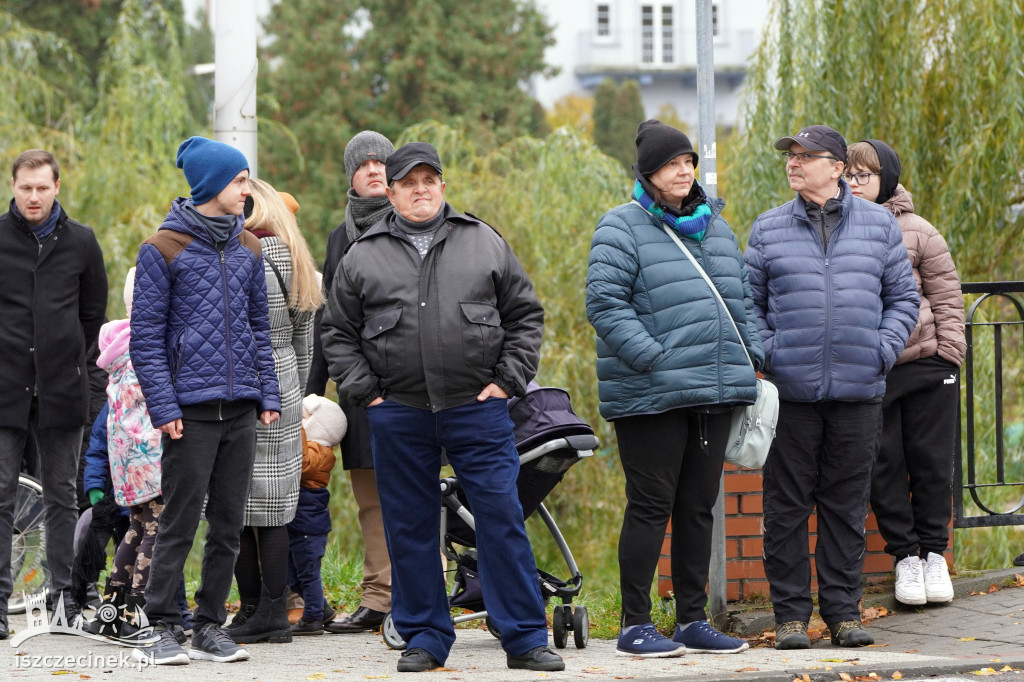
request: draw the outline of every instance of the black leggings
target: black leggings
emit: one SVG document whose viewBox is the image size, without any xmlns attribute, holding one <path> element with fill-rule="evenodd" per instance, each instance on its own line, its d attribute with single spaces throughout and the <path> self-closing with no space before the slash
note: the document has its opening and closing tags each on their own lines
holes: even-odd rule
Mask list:
<svg viewBox="0 0 1024 682">
<path fill-rule="evenodd" d="M 705 618 L 706 592 L 712 540 L 712 510 L 718 495 L 731 412 L 712 414 L 693 408 L 683 408 L 655 415 L 643 415 L 619 419 L 614 422 L 621 461 L 625 475 L 627 503 L 619 542 L 620 585 L 622 596 L 622 625 L 626 627 L 651 622 L 651 589 L 668 521 L 672 520 L 671 551 L 671 571 L 678 623 L 687 623 Z"/>
<path fill-rule="evenodd" d="M 261 596 L 261 587 L 265 585 L 269 594 L 275 598 L 283 594 L 287 583 L 287 566 L 289 550 L 289 538 L 286 526 L 259 527 L 245 526 L 241 532 L 239 553 L 235 566 L 235 576 L 240 598 L 255 600 Z"/>
</svg>

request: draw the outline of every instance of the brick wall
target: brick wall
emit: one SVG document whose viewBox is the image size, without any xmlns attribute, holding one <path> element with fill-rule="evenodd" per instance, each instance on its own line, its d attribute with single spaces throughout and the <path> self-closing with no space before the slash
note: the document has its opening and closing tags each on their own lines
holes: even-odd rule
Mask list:
<svg viewBox="0 0 1024 682">
<path fill-rule="evenodd" d="M 759 471 L 739 470 L 727 463 L 724 476 L 725 500 L 727 601 L 735 601 L 768 596 L 769 592 L 762 561 L 762 479 Z M 892 568 L 892 558 L 884 552 L 884 542 L 878 531 L 874 516 L 870 512 L 867 519 L 867 551 L 864 564 L 864 577 L 869 582 L 878 582 L 889 578 Z M 669 539 L 671 535 L 671 525 L 663 545 L 659 568 L 658 590 L 661 596 L 668 597 L 672 588 L 671 584 Z M 813 552 L 816 532 L 816 516 L 812 514 L 809 521 L 809 549 Z M 953 535 L 951 529 L 949 548 L 945 556 L 952 567 L 953 556 Z M 817 588 L 812 556 L 812 591 Z"/>
</svg>

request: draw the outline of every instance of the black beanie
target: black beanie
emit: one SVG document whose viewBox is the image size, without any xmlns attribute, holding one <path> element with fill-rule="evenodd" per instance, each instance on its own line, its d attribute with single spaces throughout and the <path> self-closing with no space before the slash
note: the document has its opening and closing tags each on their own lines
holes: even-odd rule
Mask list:
<svg viewBox="0 0 1024 682">
<path fill-rule="evenodd" d="M 636 168 L 643 176 L 649 176 L 658 170 L 676 156 L 687 153 L 692 155 L 695 168 L 699 158 L 693 148 L 689 139 L 683 132 L 656 119 L 650 119 L 641 123 L 638 128 L 635 142 L 637 149 L 637 161 Z"/>
<path fill-rule="evenodd" d="M 880 191 L 875 203 L 883 204 L 891 198 L 895 192 L 900 179 L 901 165 L 897 153 L 887 143 L 874 139 L 862 140 L 871 145 L 878 155 L 881 168 L 880 177 Z"/>
</svg>

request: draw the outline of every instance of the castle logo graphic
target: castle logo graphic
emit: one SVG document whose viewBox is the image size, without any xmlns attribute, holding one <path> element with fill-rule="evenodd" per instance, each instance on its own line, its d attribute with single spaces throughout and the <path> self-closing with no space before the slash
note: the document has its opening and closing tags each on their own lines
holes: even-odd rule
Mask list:
<svg viewBox="0 0 1024 682">
<path fill-rule="evenodd" d="M 95 634 L 84 629 L 85 621 L 80 615 L 73 623 L 68 621 L 65 611 L 63 593 L 53 599 L 53 614 L 48 616 L 46 601 L 46 591 L 25 596 L 25 610 L 27 627 L 13 635 L 10 640 L 11 647 L 18 647 L 29 638 L 42 634 L 63 634 L 79 636 L 98 641 L 132 647 L 154 642 L 158 639 L 149 624 L 145 614 L 140 608 L 130 612 L 124 605 L 117 606 L 105 600 L 99 607 L 96 617 L 100 625 L 100 632 L 120 633 L 125 625 L 131 626 L 132 635 Z"/>
</svg>

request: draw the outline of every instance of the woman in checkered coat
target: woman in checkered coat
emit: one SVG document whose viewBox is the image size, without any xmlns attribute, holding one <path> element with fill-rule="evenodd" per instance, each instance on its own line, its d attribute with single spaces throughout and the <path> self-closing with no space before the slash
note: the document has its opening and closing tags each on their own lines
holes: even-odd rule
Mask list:
<svg viewBox="0 0 1024 682">
<path fill-rule="evenodd" d="M 286 577 L 289 542 L 285 525 L 294 518 L 298 498 L 302 459 L 301 420 L 302 387 L 306 384 L 310 364 L 314 315 L 323 300 L 319 275 L 293 214 L 285 200 L 266 182 L 250 178 L 253 206 L 244 226 L 260 239 L 267 288 L 272 348 L 281 394 L 281 418 L 271 425 L 258 425 L 256 456 L 235 572 L 242 607 L 227 631 L 237 643 L 291 641 L 291 634 L 285 606 Z M 299 206 L 287 195 L 296 211 Z"/>
</svg>

